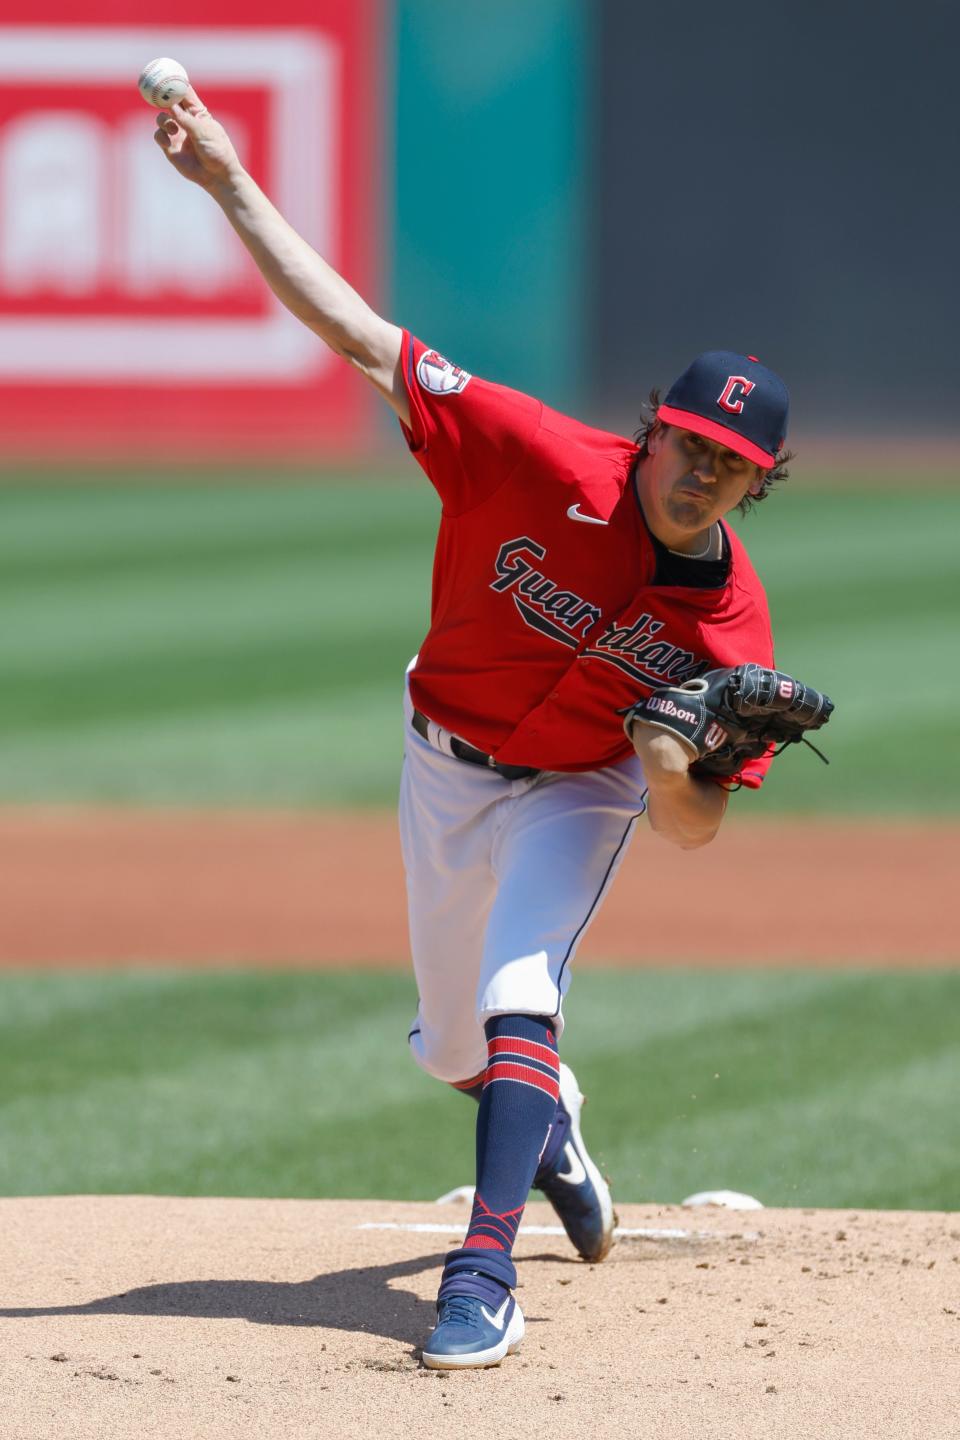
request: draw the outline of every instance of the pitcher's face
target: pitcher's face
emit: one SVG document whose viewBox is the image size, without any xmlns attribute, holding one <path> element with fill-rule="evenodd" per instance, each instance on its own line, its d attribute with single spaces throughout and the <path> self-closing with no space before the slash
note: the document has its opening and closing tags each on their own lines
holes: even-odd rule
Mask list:
<svg viewBox="0 0 960 1440">
<path fill-rule="evenodd" d="M 757 494 L 762 487 L 765 473 L 760 467 L 720 443 L 673 425 L 662 423 L 648 437 L 646 460 L 637 468 L 639 493 L 649 525 L 660 539 L 657 521 L 673 530 L 693 535 L 704 530 L 735 507 L 749 494 Z"/>
</svg>

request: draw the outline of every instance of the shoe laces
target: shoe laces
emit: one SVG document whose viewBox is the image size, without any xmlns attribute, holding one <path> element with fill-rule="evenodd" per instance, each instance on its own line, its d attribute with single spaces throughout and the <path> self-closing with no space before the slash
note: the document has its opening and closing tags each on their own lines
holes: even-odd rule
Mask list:
<svg viewBox="0 0 960 1440">
<path fill-rule="evenodd" d="M 452 1322 L 466 1324 L 473 1324 L 476 1319 L 476 1308 L 480 1303 L 476 1297 L 467 1295 L 453 1295 L 444 1299 L 441 1303 L 441 1313 L 438 1318 L 438 1323 Z"/>
</svg>

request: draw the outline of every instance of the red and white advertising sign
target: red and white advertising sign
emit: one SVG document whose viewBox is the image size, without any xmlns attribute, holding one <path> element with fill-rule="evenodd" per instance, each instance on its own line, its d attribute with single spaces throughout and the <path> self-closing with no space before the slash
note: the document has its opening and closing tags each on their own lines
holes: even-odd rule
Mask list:
<svg viewBox="0 0 960 1440">
<path fill-rule="evenodd" d="M 362 447 L 369 404 L 362 381 L 274 299 L 215 202 L 175 174 L 152 140 L 154 114 L 137 94 L 136 79 L 145 62 L 164 54 L 182 62 L 207 106 L 226 124 L 246 166 L 299 232 L 373 303 L 378 301 L 372 242 L 381 130 L 377 0 L 276 0 L 265 13 L 244 0 L 209 0 L 199 11 L 180 0 L 162 6 L 165 24 L 138 24 L 144 7 L 130 2 L 92 4 L 81 26 L 73 4 L 40 2 L 16 17 L 0 2 L 0 459 L 71 455 L 82 458 L 130 455 L 166 463 L 176 456 L 345 453 Z"/>
</svg>

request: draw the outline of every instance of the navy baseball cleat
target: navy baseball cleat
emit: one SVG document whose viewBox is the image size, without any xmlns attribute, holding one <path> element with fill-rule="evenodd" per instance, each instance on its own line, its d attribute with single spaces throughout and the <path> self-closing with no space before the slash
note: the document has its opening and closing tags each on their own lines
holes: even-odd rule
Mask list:
<svg viewBox="0 0 960 1440">
<path fill-rule="evenodd" d="M 523 1315 L 513 1296 L 508 1292 L 499 1308 L 495 1312 L 476 1295 L 452 1294 L 437 1301 L 438 1319 L 437 1324 L 422 1352 L 423 1365 L 434 1369 L 462 1369 L 497 1366 L 507 1355 L 518 1351 L 524 1334 Z"/>
<path fill-rule="evenodd" d="M 583 1259 L 594 1263 L 603 1260 L 612 1247 L 616 1218 L 608 1185 L 587 1152 L 580 1129 L 580 1113 L 584 1100 L 572 1070 L 561 1062 L 559 1069 L 560 1097 L 557 1116 L 544 1151 L 544 1156 L 533 1183 L 551 1203 L 572 1243 Z"/>
</svg>

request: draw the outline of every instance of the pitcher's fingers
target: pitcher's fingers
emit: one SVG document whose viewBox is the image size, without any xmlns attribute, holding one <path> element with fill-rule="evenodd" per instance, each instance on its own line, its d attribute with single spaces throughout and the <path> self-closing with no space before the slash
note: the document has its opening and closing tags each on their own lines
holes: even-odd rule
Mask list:
<svg viewBox="0 0 960 1440">
<path fill-rule="evenodd" d="M 198 133 L 198 129 L 202 126 L 205 115 L 201 116 L 189 109 L 180 101 L 175 101 L 169 107 L 173 118 L 191 136 Z"/>
<path fill-rule="evenodd" d="M 208 116 L 210 112 L 191 85 L 185 95 L 170 107 L 175 113 L 181 111 L 198 120 Z"/>
</svg>

